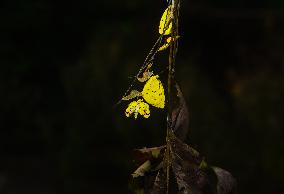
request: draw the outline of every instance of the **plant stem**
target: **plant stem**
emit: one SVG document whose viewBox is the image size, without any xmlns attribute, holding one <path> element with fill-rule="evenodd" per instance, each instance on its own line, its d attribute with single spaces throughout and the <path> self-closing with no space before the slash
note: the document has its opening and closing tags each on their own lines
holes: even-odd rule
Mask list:
<svg viewBox="0 0 284 194">
<path fill-rule="evenodd" d="M 172 87 L 172 83 L 174 78 L 175 66 L 175 60 L 178 46 L 176 37 L 178 36 L 178 26 L 179 6 L 179 0 L 172 0 L 172 13 L 173 13 L 172 17 L 173 26 L 171 35 L 174 40 L 171 44 L 170 47 L 169 57 L 168 72 L 168 83 L 167 93 L 168 105 L 167 120 L 167 124 L 166 145 L 166 153 L 165 151 L 166 157 L 165 155 L 166 161 L 166 178 L 167 182 L 166 189 L 166 194 L 170 193 L 169 192 L 170 171 L 171 161 L 172 160 L 171 155 L 171 137 L 170 133 L 171 133 L 172 122 L 171 118 L 172 112 L 172 93 L 171 95 Z"/>
</svg>

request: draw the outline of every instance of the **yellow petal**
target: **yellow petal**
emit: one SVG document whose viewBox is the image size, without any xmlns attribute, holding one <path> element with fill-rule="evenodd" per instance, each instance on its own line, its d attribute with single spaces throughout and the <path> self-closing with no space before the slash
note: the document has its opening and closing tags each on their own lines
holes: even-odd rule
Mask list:
<svg viewBox="0 0 284 194">
<path fill-rule="evenodd" d="M 138 115 L 139 114 L 143 116 L 145 118 L 149 118 L 150 114 L 149 105 L 146 103 L 142 101 L 144 100 L 140 99 L 138 101 L 134 101 L 130 103 L 125 111 L 125 115 L 128 117 L 129 117 L 133 114 L 135 119 L 137 119 Z"/>
<path fill-rule="evenodd" d="M 171 17 L 172 13 L 171 6 L 169 6 L 164 12 L 160 20 L 159 31 L 160 34 L 163 35 L 167 35 L 171 34 L 172 28 L 172 24 Z"/>
<path fill-rule="evenodd" d="M 126 117 L 130 117 L 130 116 L 135 110 L 136 105 L 137 107 L 137 103 L 138 102 L 134 101 L 130 103 L 125 111 L 125 113 Z"/>
<path fill-rule="evenodd" d="M 152 76 L 145 84 L 141 93 L 146 102 L 158 108 L 164 108 L 165 104 L 165 99 L 164 88 L 161 81 L 158 79 L 159 77 L 157 74 L 156 76 Z"/>
</svg>

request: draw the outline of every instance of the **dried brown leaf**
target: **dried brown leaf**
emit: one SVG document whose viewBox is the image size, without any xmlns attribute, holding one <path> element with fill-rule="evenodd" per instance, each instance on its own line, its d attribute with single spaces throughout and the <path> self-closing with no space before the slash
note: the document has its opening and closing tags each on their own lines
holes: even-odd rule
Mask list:
<svg viewBox="0 0 284 194">
<path fill-rule="evenodd" d="M 175 86 L 177 94 L 176 93 L 177 99 L 176 105 L 172 113 L 171 119 L 172 121 L 172 129 L 177 137 L 182 140 L 186 140 L 185 139 L 189 130 L 189 112 L 187 108 L 187 105 L 184 98 L 180 88 L 178 84 L 176 82 Z"/>
<path fill-rule="evenodd" d="M 216 178 L 214 174 L 215 173 L 211 173 L 210 168 L 204 168 L 204 162 L 202 156 L 198 152 L 188 145 L 184 143 L 172 134 L 172 141 L 171 145 L 172 153 L 172 168 L 178 185 L 178 189 L 180 193 L 197 194 L 216 194 Z"/>
<path fill-rule="evenodd" d="M 215 173 L 217 177 L 217 190 L 218 194 L 234 194 L 236 193 L 236 189 L 237 185 L 235 178 L 231 175 L 231 173 L 225 170 L 218 167 L 212 167 L 212 168 Z"/>
<path fill-rule="evenodd" d="M 160 169 L 157 174 L 154 182 L 153 185 L 152 189 L 149 192 L 149 193 L 154 194 L 164 194 L 166 191 L 166 175 L 163 169 Z"/>
<path fill-rule="evenodd" d="M 144 176 L 146 172 L 148 172 L 151 168 L 151 162 L 148 160 L 145 162 L 136 169 L 134 173 L 132 173 L 132 177 L 135 178 L 139 177 L 140 176 Z"/>
<path fill-rule="evenodd" d="M 134 152 L 134 156 L 135 160 L 139 163 L 146 162 L 144 161 L 148 160 L 152 161 L 158 159 L 162 159 L 165 148 L 165 146 L 161 146 L 159 147 L 147 148 L 139 149 L 135 149 Z"/>
</svg>

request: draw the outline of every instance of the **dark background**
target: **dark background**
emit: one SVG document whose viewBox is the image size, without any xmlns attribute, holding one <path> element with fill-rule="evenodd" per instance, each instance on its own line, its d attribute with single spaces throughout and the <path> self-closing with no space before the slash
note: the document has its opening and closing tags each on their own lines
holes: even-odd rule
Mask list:
<svg viewBox="0 0 284 194">
<path fill-rule="evenodd" d="M 127 119 L 124 115 L 125 104 L 113 107 L 123 94 L 130 83 L 129 77 L 137 72 L 147 53 L 158 36 L 157 28 L 161 14 L 166 6 L 166 0 L 82 1 L 15 0 L 1 2 L 0 17 L 0 65 L 0 194 L 43 194 L 66 193 L 82 194 L 97 193 L 129 193 L 128 182 L 130 175 L 135 168 L 131 152 L 133 148 L 157 146 L 164 142 L 165 132 L 164 112 L 153 108 L 149 119 Z M 284 103 L 284 46 L 284 4 L 282 0 L 194 0 L 190 1 L 182 0 L 180 27 L 181 35 L 176 70 L 176 77 L 186 98 L 190 111 L 190 132 L 186 141 L 204 155 L 210 164 L 224 168 L 231 172 L 237 180 L 240 194 L 283 193 L 284 159 L 283 127 Z M 165 63 L 158 64 L 162 71 Z M 167 57 L 165 52 L 161 57 Z"/>
</svg>

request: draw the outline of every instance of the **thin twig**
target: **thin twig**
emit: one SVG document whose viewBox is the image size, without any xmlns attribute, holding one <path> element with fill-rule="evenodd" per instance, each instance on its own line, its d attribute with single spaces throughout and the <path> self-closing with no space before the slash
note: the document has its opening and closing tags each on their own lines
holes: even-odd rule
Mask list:
<svg viewBox="0 0 284 194">
<path fill-rule="evenodd" d="M 170 193 L 169 192 L 170 173 L 170 169 L 172 160 L 171 142 L 172 138 L 171 139 L 172 126 L 172 122 L 171 118 L 172 112 L 172 104 L 171 91 L 173 79 L 174 79 L 175 65 L 177 51 L 178 47 L 177 40 L 176 38 L 171 44 L 170 47 L 169 58 L 168 71 L 167 100 L 168 105 L 167 122 L 167 126 L 166 147 L 166 153 L 165 151 L 166 157 L 165 155 L 166 161 L 166 177 L 167 181 L 166 190 L 166 194 Z M 179 14 L 180 2 L 179 0 L 172 0 L 172 21 L 173 23 L 172 28 L 171 37 L 177 37 L 178 35 L 178 18 Z"/>
<path fill-rule="evenodd" d="M 159 48 L 161 44 L 165 32 L 171 22 L 172 18 L 164 25 L 163 32 L 156 41 L 147 55 L 145 59 L 138 72 L 134 77 L 129 87 L 126 91 L 123 96 L 115 105 L 116 106 L 122 102 L 123 97 L 124 97 L 129 93 L 131 89 L 137 81 L 137 77 L 141 74 L 146 67 L 147 67 L 148 63 L 153 62 L 155 57 L 159 50 Z M 168 6 L 172 4 L 174 2 L 173 0 L 169 0 L 168 2 Z"/>
</svg>

